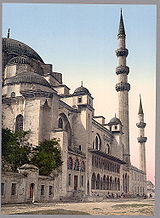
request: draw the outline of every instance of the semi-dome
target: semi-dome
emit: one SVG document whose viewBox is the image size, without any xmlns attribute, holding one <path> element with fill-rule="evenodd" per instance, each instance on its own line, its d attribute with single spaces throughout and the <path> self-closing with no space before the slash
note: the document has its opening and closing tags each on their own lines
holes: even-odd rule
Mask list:
<svg viewBox="0 0 160 218">
<path fill-rule="evenodd" d="M 37 52 L 32 49 L 32 48 L 25 44 L 21 42 L 11 38 L 2 38 L 2 48 L 3 56 L 5 59 L 5 65 L 7 64 L 10 59 L 16 56 L 19 56 L 24 55 L 30 58 L 32 58 L 43 63 L 44 63 L 42 59 L 37 53 Z"/>
<path fill-rule="evenodd" d="M 27 64 L 31 65 L 31 61 L 32 63 L 31 59 L 26 56 L 21 55 L 23 56 L 18 56 L 14 57 L 8 61 L 10 62 L 7 63 L 7 65 L 18 64 Z"/>
<path fill-rule="evenodd" d="M 40 75 L 32 72 L 23 72 L 21 73 L 20 73 L 13 77 L 6 79 L 6 84 L 15 84 L 24 83 L 37 84 L 49 87 L 51 87 L 47 80 Z"/>
<path fill-rule="evenodd" d="M 82 86 L 80 88 L 79 86 L 76 90 L 75 88 L 74 94 L 90 94 L 90 93 L 88 89 Z"/>
<path fill-rule="evenodd" d="M 118 125 L 118 124 L 122 125 L 121 121 L 120 120 L 120 119 L 115 116 L 115 117 L 112 118 L 108 124 L 109 125 Z"/>
</svg>

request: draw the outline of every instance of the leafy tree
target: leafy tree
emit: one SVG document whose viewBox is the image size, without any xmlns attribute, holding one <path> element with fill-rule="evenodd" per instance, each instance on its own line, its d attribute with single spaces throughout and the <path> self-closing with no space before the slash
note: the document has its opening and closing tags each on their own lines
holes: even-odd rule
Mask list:
<svg viewBox="0 0 160 218">
<path fill-rule="evenodd" d="M 51 140 L 46 140 L 39 145 L 31 149 L 31 147 L 27 140 L 26 136 L 27 136 L 29 132 L 21 131 L 12 132 L 11 130 L 7 129 L 2 129 L 2 167 L 5 168 L 4 165 L 10 166 L 6 169 L 10 169 L 10 168 L 14 171 L 16 171 L 18 167 L 19 167 L 24 164 L 29 163 L 33 164 L 39 168 L 39 173 L 42 175 L 49 175 L 54 169 L 58 169 L 58 167 L 62 165 L 61 156 L 61 151 L 59 145 L 59 140 L 55 139 L 55 138 Z"/>
<path fill-rule="evenodd" d="M 13 171 L 16 171 L 18 167 L 26 163 L 29 163 L 29 155 L 31 151 L 29 144 L 26 141 L 26 135 L 29 133 L 24 131 L 19 131 L 15 132 L 15 133 L 8 129 L 2 129 L 2 158 L 4 163 L 6 163 L 10 164 Z"/>
<path fill-rule="evenodd" d="M 48 175 L 55 169 L 61 166 L 62 165 L 61 156 L 61 152 L 59 144 L 59 140 L 55 139 L 50 140 L 46 140 L 40 143 L 40 145 L 34 148 L 33 149 L 32 157 L 30 162 L 39 168 L 39 173 L 42 175 Z"/>
</svg>

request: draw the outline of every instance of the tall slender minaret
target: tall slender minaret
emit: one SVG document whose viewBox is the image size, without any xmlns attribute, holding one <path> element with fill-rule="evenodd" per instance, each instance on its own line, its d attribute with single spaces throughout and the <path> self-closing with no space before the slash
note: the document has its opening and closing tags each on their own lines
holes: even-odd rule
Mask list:
<svg viewBox="0 0 160 218">
<path fill-rule="evenodd" d="M 124 150 L 123 159 L 128 163 L 130 163 L 130 156 L 129 137 L 129 106 L 128 93 L 130 89 L 130 85 L 128 82 L 129 67 L 126 66 L 126 58 L 128 54 L 128 50 L 126 47 L 125 42 L 125 38 L 126 38 L 124 25 L 122 13 L 122 9 L 121 8 L 120 22 L 119 26 L 118 39 L 118 49 L 116 50 L 116 54 L 118 58 L 118 66 L 116 69 L 116 73 L 118 76 L 118 82 L 115 87 L 117 92 L 118 92 L 119 112 L 119 119 L 121 120 L 123 127 L 122 143 L 124 144 Z"/>
<path fill-rule="evenodd" d="M 145 137 L 145 129 L 146 123 L 144 121 L 144 115 L 142 106 L 141 95 L 140 97 L 139 111 L 138 113 L 139 123 L 136 124 L 139 129 L 139 137 L 137 138 L 139 145 L 139 149 L 140 161 L 139 159 L 140 163 L 140 169 L 144 171 L 146 174 L 146 163 L 145 148 L 145 142 L 147 141 L 147 137 Z"/>
</svg>

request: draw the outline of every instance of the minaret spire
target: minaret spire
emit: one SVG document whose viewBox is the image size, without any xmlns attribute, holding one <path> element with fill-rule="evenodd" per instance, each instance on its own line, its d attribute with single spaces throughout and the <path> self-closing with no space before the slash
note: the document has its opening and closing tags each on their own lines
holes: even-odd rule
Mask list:
<svg viewBox="0 0 160 218">
<path fill-rule="evenodd" d="M 116 69 L 116 73 L 118 77 L 118 82 L 115 87 L 117 92 L 118 92 L 119 112 L 118 116 L 122 123 L 123 127 L 123 129 L 122 142 L 124 146 L 124 151 L 123 155 L 124 161 L 126 161 L 129 165 L 130 163 L 130 155 L 129 136 L 129 105 L 128 94 L 130 89 L 130 85 L 128 82 L 129 67 L 126 66 L 126 59 L 128 55 L 128 49 L 126 48 L 125 41 L 125 31 L 124 24 L 123 20 L 122 9 L 121 10 L 120 19 L 118 35 L 118 50 L 117 48 L 116 53 L 118 60 L 118 66 Z"/>
<path fill-rule="evenodd" d="M 122 35 L 125 36 L 125 31 L 123 18 L 122 11 L 122 7 L 121 9 L 120 20 L 119 27 L 118 36 Z"/>
<path fill-rule="evenodd" d="M 143 114 L 143 110 L 141 98 L 141 95 L 139 95 L 140 99 L 139 110 L 138 114 Z"/>
<path fill-rule="evenodd" d="M 139 128 L 139 137 L 137 138 L 139 145 L 140 164 L 140 166 L 139 166 L 141 170 L 143 170 L 146 174 L 146 162 L 145 147 L 145 142 L 147 141 L 147 137 L 145 137 L 145 129 L 146 123 L 144 121 L 144 115 L 142 105 L 141 95 L 140 98 L 140 102 L 138 115 L 139 121 L 140 122 L 135 125 Z"/>
</svg>

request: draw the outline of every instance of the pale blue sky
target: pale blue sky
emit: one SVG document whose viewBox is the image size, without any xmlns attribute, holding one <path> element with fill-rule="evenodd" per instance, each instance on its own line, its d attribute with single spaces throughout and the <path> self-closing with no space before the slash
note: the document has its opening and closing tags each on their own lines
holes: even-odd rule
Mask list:
<svg viewBox="0 0 160 218">
<path fill-rule="evenodd" d="M 117 94 L 115 90 L 115 85 L 117 81 L 117 77 L 115 73 L 115 69 L 117 65 L 117 59 L 115 55 L 115 50 L 118 46 L 117 39 L 117 35 L 119 23 L 120 9 L 122 7 L 124 17 L 127 39 L 127 47 L 129 50 L 129 54 L 127 58 L 127 63 L 130 68 L 129 81 L 131 85 L 130 98 L 130 116 L 131 144 L 132 162 L 138 166 L 137 154 L 138 150 L 136 122 L 138 121 L 137 114 L 139 101 L 138 96 L 141 92 L 145 115 L 145 119 L 147 123 L 146 134 L 148 136 L 147 149 L 147 163 L 152 163 L 147 165 L 148 178 L 154 181 L 154 156 L 155 112 L 155 88 L 156 44 L 156 6 L 152 5 L 120 5 L 100 4 L 96 5 L 64 4 L 3 4 L 3 38 L 7 33 L 7 29 L 11 27 L 11 37 L 23 42 L 31 47 L 39 53 L 45 63 L 53 64 L 55 71 L 63 73 L 63 82 L 70 87 L 72 92 L 80 85 L 80 81 L 84 80 L 84 85 L 89 89 L 93 96 L 96 115 L 102 115 L 106 117 L 107 121 L 114 116 L 114 113 L 118 111 L 117 98 Z"/>
</svg>

